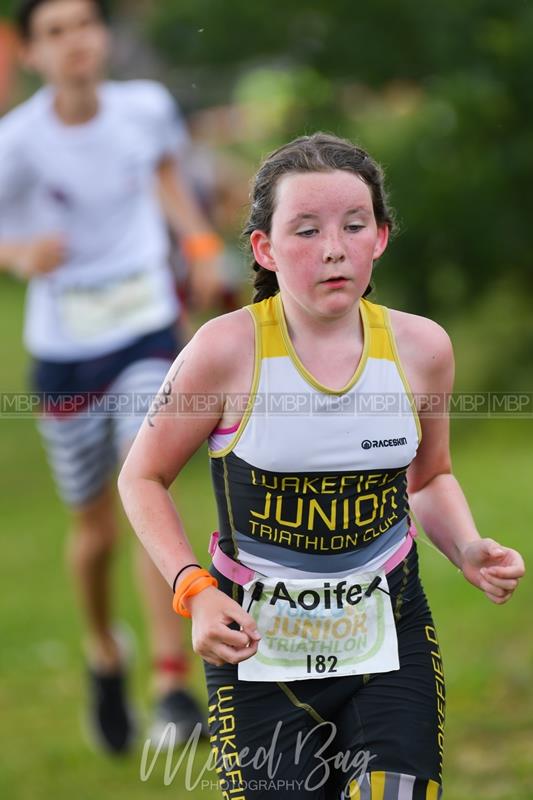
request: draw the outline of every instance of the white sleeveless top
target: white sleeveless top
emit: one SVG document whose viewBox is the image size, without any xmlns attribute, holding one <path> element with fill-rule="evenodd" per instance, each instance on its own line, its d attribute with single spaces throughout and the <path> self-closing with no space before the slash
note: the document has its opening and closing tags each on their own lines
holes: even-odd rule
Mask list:
<svg viewBox="0 0 533 800">
<path fill-rule="evenodd" d="M 410 525 L 406 486 L 406 469 L 416 454 L 421 438 L 420 425 L 409 387 L 399 359 L 387 308 L 361 298 L 360 311 L 364 336 L 363 354 L 351 380 L 339 391 L 322 385 L 302 366 L 290 339 L 279 294 L 247 307 L 255 322 L 256 355 L 252 388 L 245 414 L 236 429 L 214 430 L 209 441 L 212 473 L 219 511 L 220 545 L 224 552 L 262 574 L 279 577 L 341 577 L 362 567 L 379 568 L 401 544 Z"/>
</svg>

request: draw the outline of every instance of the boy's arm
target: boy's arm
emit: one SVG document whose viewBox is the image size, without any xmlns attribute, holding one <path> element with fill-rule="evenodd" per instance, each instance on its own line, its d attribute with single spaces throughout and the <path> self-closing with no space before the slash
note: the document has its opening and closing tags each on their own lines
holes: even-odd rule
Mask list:
<svg viewBox="0 0 533 800">
<path fill-rule="evenodd" d="M 158 191 L 162 208 L 168 223 L 183 245 L 189 266 L 192 296 L 201 308 L 206 308 L 213 303 L 222 290 L 222 281 L 220 273 L 219 258 L 223 248 L 223 242 L 214 231 L 202 211 L 187 183 L 183 178 L 175 158 L 167 156 L 159 164 L 157 168 Z"/>
<path fill-rule="evenodd" d="M 0 241 L 0 271 L 8 271 L 23 279 L 29 279 L 38 275 L 45 274 L 53 270 L 65 259 L 65 243 L 60 237 L 43 237 L 37 239 L 22 241 Z"/>
<path fill-rule="evenodd" d="M 27 279 L 54 270 L 65 258 L 65 245 L 60 236 L 52 235 L 28 238 L 9 235 L 9 219 L 16 220 L 18 213 L 27 213 L 20 204 L 27 197 L 35 183 L 36 177 L 27 153 L 27 132 L 30 127 L 17 109 L 2 119 L 0 125 L 0 219 L 2 223 L 0 235 L 0 271 L 9 271 L 21 278 Z M 35 135 L 34 130 L 30 135 Z M 4 224 L 7 218 L 8 224 Z"/>
</svg>

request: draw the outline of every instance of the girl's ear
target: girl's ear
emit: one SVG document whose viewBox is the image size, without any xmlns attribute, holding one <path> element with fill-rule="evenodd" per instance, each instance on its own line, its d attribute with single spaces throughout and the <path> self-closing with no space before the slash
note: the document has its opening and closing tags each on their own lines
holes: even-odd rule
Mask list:
<svg viewBox="0 0 533 800">
<path fill-rule="evenodd" d="M 266 233 L 260 230 L 254 230 L 250 236 L 250 241 L 254 256 L 255 259 L 258 264 L 266 269 L 277 272 L 277 266 L 272 253 L 272 248 L 270 240 Z"/>
<path fill-rule="evenodd" d="M 377 260 L 384 252 L 388 244 L 389 238 L 389 226 L 385 224 L 383 225 L 379 225 L 377 229 L 377 237 L 373 255 L 373 260 Z"/>
</svg>

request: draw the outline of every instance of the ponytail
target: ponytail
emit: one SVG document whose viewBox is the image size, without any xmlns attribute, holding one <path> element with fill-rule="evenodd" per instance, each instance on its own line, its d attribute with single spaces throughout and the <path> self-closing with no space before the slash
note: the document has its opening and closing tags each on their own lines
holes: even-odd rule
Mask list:
<svg viewBox="0 0 533 800">
<path fill-rule="evenodd" d="M 279 292 L 279 287 L 276 273 L 261 266 L 254 260 L 252 267 L 253 273 L 253 293 L 252 302 L 256 303 L 273 296 Z"/>
</svg>

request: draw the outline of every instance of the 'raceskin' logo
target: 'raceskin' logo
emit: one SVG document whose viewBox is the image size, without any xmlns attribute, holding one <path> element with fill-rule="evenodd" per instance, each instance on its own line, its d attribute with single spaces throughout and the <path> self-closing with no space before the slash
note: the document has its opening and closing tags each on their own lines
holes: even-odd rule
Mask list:
<svg viewBox="0 0 533 800">
<path fill-rule="evenodd" d="M 361 443 L 362 448 L 366 450 L 374 448 L 385 447 L 394 447 L 401 446 L 407 444 L 407 440 L 405 436 L 400 438 L 395 438 L 376 440 L 363 440 Z"/>
</svg>

